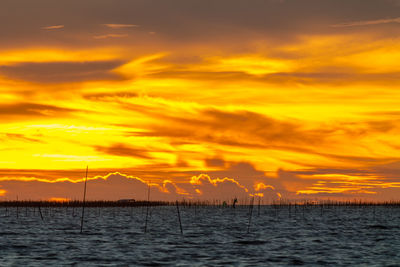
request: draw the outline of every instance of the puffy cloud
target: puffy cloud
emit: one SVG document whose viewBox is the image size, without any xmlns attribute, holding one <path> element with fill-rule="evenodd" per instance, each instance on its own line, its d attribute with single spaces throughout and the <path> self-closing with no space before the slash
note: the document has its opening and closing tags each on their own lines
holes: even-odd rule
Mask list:
<svg viewBox="0 0 400 267">
<path fill-rule="evenodd" d="M 274 189 L 274 187 L 270 185 L 265 185 L 264 183 L 260 182 L 258 184 L 257 182 L 254 186 L 255 191 L 259 191 L 264 190 L 268 188 Z"/>
<path fill-rule="evenodd" d="M 371 175 L 370 171 L 363 173 L 356 170 L 352 173 L 342 170 L 345 174 L 340 174 L 340 170 L 299 171 L 295 172 L 280 170 L 273 176 L 268 176 L 254 169 L 250 164 L 226 162 L 227 170 L 215 171 L 209 171 L 208 174 L 200 173 L 189 178 L 181 173 L 159 172 L 152 170 L 153 174 L 141 173 L 148 178 L 144 180 L 135 176 L 122 174 L 117 172 L 90 177 L 88 183 L 88 199 L 97 199 L 114 200 L 126 198 L 133 198 L 139 200 L 146 200 L 149 186 L 152 200 L 160 200 L 173 201 L 182 199 L 208 201 L 218 200 L 229 202 L 236 197 L 241 204 L 253 196 L 262 198 L 264 203 L 282 198 L 286 200 L 321 199 L 336 199 L 341 200 L 359 198 L 371 200 L 389 200 L 400 191 L 400 182 L 395 174 L 390 178 L 384 178 L 378 175 Z M 14 176 L 16 171 L 11 170 L 8 172 L 2 171 L 0 180 L 1 190 L 0 195 L 5 199 L 18 195 L 20 199 L 47 199 L 54 198 L 81 199 L 83 184 L 82 171 L 66 172 L 65 176 L 75 177 L 74 179 L 64 178 L 52 178 L 60 174 L 59 170 L 47 175 L 40 171 L 25 171 L 18 176 Z M 398 173 L 395 164 L 390 166 L 381 167 L 391 173 Z M 171 176 L 171 179 L 160 180 L 159 176 Z M 42 175 L 42 178 L 35 178 L 35 175 Z M 382 170 L 382 174 L 389 175 Z M 211 178 L 213 177 L 226 177 L 224 178 Z"/>
<path fill-rule="evenodd" d="M 183 199 L 202 200 L 229 200 L 238 197 L 244 199 L 250 196 L 249 190 L 234 179 L 228 178 L 218 178 L 212 179 L 208 175 L 204 174 L 192 177 L 189 182 L 178 184 L 169 180 L 165 180 L 161 183 L 155 183 L 150 181 L 146 181 L 134 176 L 129 176 L 116 172 L 101 176 L 90 177 L 88 180 L 87 191 L 87 198 L 94 200 L 114 200 L 132 198 L 139 200 L 146 200 L 149 187 L 151 200 L 164 200 L 171 201 Z M 51 180 L 32 178 L 10 178 L 4 177 L 0 179 L 2 187 L 1 196 L 8 199 L 18 195 L 20 199 L 81 199 L 84 178 L 76 180 L 65 179 Z"/>
<path fill-rule="evenodd" d="M 151 190 L 151 197 L 153 200 L 160 199 L 166 200 L 169 193 L 162 190 L 164 188 L 157 184 L 148 182 L 136 177 L 129 176 L 118 173 L 111 173 L 107 175 L 91 177 L 88 179 L 87 194 L 87 199 L 97 200 L 101 199 L 108 200 L 116 200 L 120 199 L 133 198 L 142 200 L 147 199 L 147 192 L 150 185 Z M 84 179 L 77 180 L 61 179 L 56 181 L 43 179 L 31 178 L 2 178 L 1 183 L 5 191 L 7 191 L 6 198 L 15 195 L 19 195 L 19 199 L 49 199 L 54 198 L 81 199 Z"/>
</svg>

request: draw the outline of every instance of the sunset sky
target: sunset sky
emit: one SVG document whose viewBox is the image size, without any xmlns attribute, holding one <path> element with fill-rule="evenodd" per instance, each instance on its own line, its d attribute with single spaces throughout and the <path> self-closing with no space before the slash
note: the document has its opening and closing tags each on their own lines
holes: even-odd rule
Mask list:
<svg viewBox="0 0 400 267">
<path fill-rule="evenodd" d="M 0 200 L 21 199 L 81 198 L 85 168 L 89 165 L 88 199 L 145 198 L 147 185 L 151 184 L 153 199 L 176 199 L 229 200 L 236 196 L 242 200 L 257 195 L 267 202 L 280 199 L 337 199 L 400 200 L 400 0 L 177 0 L 1 0 L 0 9 Z"/>
</svg>

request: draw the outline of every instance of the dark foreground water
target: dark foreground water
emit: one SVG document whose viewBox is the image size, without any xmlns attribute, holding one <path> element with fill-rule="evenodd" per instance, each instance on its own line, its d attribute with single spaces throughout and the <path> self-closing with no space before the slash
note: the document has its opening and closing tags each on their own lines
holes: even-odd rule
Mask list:
<svg viewBox="0 0 400 267">
<path fill-rule="evenodd" d="M 254 207 L 250 232 L 248 234 L 249 207 L 226 208 L 216 207 L 180 207 L 183 231 L 181 236 L 176 207 L 150 207 L 147 233 L 144 233 L 146 209 L 141 207 L 128 208 L 86 208 L 84 233 L 80 235 L 80 208 L 42 208 L 43 222 L 37 209 L 20 207 L 17 214 L 16 208 L 0 208 L 0 266 L 291 266 L 295 265 L 366 266 L 400 266 L 400 208 L 392 207 L 324 207 L 321 211 L 320 207 L 292 208 L 290 214 L 288 207 L 276 208 L 262 205 L 258 216 L 258 208 Z"/>
</svg>

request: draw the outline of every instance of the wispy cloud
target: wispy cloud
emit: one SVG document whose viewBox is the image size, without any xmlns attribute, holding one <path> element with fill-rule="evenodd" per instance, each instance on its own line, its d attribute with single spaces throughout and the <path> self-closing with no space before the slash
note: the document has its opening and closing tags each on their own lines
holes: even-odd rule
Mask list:
<svg viewBox="0 0 400 267">
<path fill-rule="evenodd" d="M 93 38 L 98 39 L 116 38 L 123 38 L 129 36 L 126 34 L 106 34 L 104 35 L 99 35 L 93 36 Z"/>
<path fill-rule="evenodd" d="M 33 103 L 27 102 L 22 103 L 0 104 L 0 118 L 5 119 L 3 120 L 9 119 L 13 120 L 16 118 L 10 118 L 13 116 L 19 116 L 28 118 L 29 117 L 42 116 L 46 117 L 47 116 L 53 116 L 67 113 L 77 111 L 77 110 L 62 107 L 51 105 Z"/>
<path fill-rule="evenodd" d="M 151 159 L 151 157 L 147 152 L 145 149 L 134 148 L 127 146 L 123 144 L 116 144 L 108 147 L 102 146 L 94 146 L 97 151 L 111 155 L 117 156 L 128 157 L 136 157 L 148 159 Z"/>
<path fill-rule="evenodd" d="M 123 62 L 116 60 L 107 60 L 105 61 L 90 61 L 70 62 L 66 61 L 34 63 L 30 62 L 25 62 L 8 66 L 0 66 L 0 71 L 1 75 L 17 80 L 35 82 L 48 83 L 71 82 L 94 80 L 110 79 L 112 80 L 119 79 L 119 76 L 111 72 L 115 68 L 120 66 Z"/>
<path fill-rule="evenodd" d="M 102 24 L 105 26 L 109 28 L 116 29 L 126 28 L 130 28 L 139 27 L 139 25 L 131 24 Z"/>
<path fill-rule="evenodd" d="M 358 21 L 348 22 L 331 25 L 331 27 L 348 27 L 361 26 L 374 25 L 392 23 L 400 23 L 400 17 L 396 18 L 382 19 L 374 20 L 370 20 Z"/>
<path fill-rule="evenodd" d="M 51 26 L 46 26 L 41 28 L 41 29 L 46 30 L 53 30 L 60 29 L 64 28 L 64 25 L 53 25 Z"/>
</svg>

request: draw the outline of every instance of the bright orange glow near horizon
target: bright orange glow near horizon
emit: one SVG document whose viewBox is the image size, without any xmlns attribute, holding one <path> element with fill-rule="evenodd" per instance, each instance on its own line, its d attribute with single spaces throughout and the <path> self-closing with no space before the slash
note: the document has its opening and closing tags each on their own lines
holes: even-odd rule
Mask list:
<svg viewBox="0 0 400 267">
<path fill-rule="evenodd" d="M 170 198 L 209 199 L 258 196 L 268 201 L 276 199 L 352 199 L 397 200 L 400 192 L 400 123 L 400 98 L 399 81 L 400 41 L 397 22 L 390 23 L 391 12 L 400 8 L 397 1 L 384 1 L 378 7 L 374 1 L 365 1 L 377 12 L 344 16 L 341 11 L 350 3 L 312 3 L 327 11 L 324 20 L 294 1 L 266 1 L 249 5 L 250 12 L 237 17 L 241 1 L 214 3 L 209 11 L 192 9 L 200 2 L 190 3 L 174 0 L 167 7 L 163 2 L 139 5 L 139 1 L 119 2 L 112 6 L 106 1 L 80 3 L 72 0 L 71 9 L 60 10 L 59 19 L 43 10 L 41 20 L 29 15 L 0 16 L 2 39 L 0 49 L 0 199 L 28 198 L 37 199 L 75 199 L 80 193 L 77 186 L 83 179 L 85 166 L 89 165 L 90 182 L 104 183 L 90 198 L 118 199 L 124 197 L 145 198 L 145 193 L 119 193 L 119 186 L 111 193 L 107 188 L 110 184 L 139 183 L 145 189 L 149 183 L 163 197 L 170 193 Z M 93 14 L 71 15 L 80 5 L 93 8 Z M 293 14 L 290 22 L 271 14 L 285 11 Z M 179 9 L 186 16 L 170 18 Z M 102 16 L 103 10 L 114 9 L 113 14 Z M 59 189 L 67 183 L 74 192 Z M 156 9 L 158 15 L 140 16 Z M 46 3 L 55 9 L 56 3 Z"/>
</svg>

